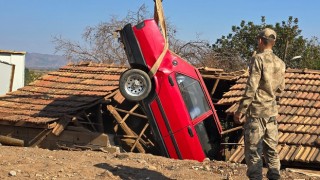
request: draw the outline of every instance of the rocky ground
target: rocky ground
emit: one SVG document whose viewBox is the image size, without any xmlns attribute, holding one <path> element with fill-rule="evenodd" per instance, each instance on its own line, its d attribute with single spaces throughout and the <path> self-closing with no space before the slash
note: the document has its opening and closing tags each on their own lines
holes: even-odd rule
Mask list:
<svg viewBox="0 0 320 180">
<path fill-rule="evenodd" d="M 129 180 L 176 179 L 181 180 L 194 179 L 199 180 L 206 179 L 232 179 L 237 180 L 246 179 L 245 174 L 246 167 L 242 164 L 236 164 L 228 162 L 216 161 L 209 161 L 200 162 L 188 160 L 175 160 L 148 154 L 128 153 L 109 153 L 93 151 L 79 151 L 51 150 L 36 148 L 0 146 L 0 179 L 87 179 L 125 179 Z M 283 179 L 318 179 L 304 175 L 283 170 L 282 175 Z"/>
</svg>

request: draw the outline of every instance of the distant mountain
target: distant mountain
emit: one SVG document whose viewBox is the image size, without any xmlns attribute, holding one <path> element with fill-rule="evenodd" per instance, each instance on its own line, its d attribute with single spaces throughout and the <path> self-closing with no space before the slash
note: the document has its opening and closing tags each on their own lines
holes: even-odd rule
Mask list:
<svg viewBox="0 0 320 180">
<path fill-rule="evenodd" d="M 26 56 L 25 61 L 26 59 L 26 68 L 33 69 L 57 69 L 67 64 L 67 61 L 65 57 L 58 55 L 53 55 L 34 53 L 27 53 Z"/>
</svg>

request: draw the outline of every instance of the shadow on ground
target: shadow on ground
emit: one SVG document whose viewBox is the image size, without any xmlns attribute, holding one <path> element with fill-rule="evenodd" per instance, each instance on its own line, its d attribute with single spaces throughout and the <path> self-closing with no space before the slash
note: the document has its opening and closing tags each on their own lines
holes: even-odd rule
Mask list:
<svg viewBox="0 0 320 180">
<path fill-rule="evenodd" d="M 144 168 L 136 168 L 122 165 L 112 166 L 106 163 L 98 163 L 100 164 L 96 164 L 95 167 L 101 168 L 106 170 L 110 172 L 115 176 L 119 176 L 122 179 L 126 180 L 143 179 L 152 179 L 163 180 L 167 180 L 171 179 L 158 172 Z"/>
</svg>

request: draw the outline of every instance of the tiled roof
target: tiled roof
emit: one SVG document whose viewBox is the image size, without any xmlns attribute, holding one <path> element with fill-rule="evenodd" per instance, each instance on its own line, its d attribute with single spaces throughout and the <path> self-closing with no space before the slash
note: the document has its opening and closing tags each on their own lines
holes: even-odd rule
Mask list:
<svg viewBox="0 0 320 180">
<path fill-rule="evenodd" d="M 46 123 L 57 120 L 64 115 L 74 114 L 101 101 L 105 97 L 110 94 L 118 88 L 118 82 L 120 74 L 128 68 L 98 64 L 88 63 L 83 65 L 66 65 L 55 72 L 51 72 L 32 83 L 16 91 L 8 93 L 4 96 L 0 96 L 0 121 L 15 122 L 28 122 L 40 124 Z"/>
<path fill-rule="evenodd" d="M 280 155 L 281 162 L 292 163 L 298 162 L 301 163 L 320 163 L 320 71 L 304 69 L 305 70 L 289 69 L 286 72 L 285 78 L 286 84 L 285 91 L 279 101 L 279 115 L 277 118 L 279 125 L 279 143 L 278 148 Z M 226 112 L 231 114 L 235 112 L 238 106 L 237 102 L 241 99 L 241 97 L 244 92 L 246 82 L 248 74 L 246 74 L 239 79 L 235 85 L 231 87 L 230 91 L 224 94 L 223 98 L 217 103 L 222 104 L 228 104 L 232 105 Z M 244 148 L 239 146 L 230 158 L 230 161 L 241 162 L 244 158 Z M 239 143 L 243 143 L 243 139 L 241 139 Z"/>
</svg>

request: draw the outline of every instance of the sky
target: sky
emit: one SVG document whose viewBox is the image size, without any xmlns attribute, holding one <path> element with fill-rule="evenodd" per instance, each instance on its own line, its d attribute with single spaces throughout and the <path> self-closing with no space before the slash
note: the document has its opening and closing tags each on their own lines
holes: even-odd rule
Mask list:
<svg viewBox="0 0 320 180">
<path fill-rule="evenodd" d="M 113 15 L 122 18 L 130 11 L 136 11 L 141 5 L 145 4 L 150 13 L 153 13 L 154 0 L 0 0 L 0 16 L 1 20 L 0 31 L 0 49 L 4 50 L 25 51 L 31 53 L 55 54 L 55 45 L 52 41 L 54 36 L 58 36 L 76 42 L 83 42 L 82 35 L 86 27 L 91 26 L 95 26 L 102 22 L 108 22 Z M 305 1 L 283 0 L 270 0 L 266 1 L 246 0 L 163 0 L 163 5 L 165 17 L 177 28 L 177 38 L 187 41 L 196 39 L 198 35 L 202 39 L 206 39 L 212 44 L 223 35 L 228 35 L 231 31 L 232 25 L 239 25 L 242 20 L 251 21 L 256 24 L 260 24 L 261 16 L 266 16 L 266 24 L 274 24 L 288 19 L 289 15 L 299 19 L 299 26 L 305 38 L 320 37 L 320 17 L 319 13 L 320 1 L 314 0 Z"/>
</svg>

